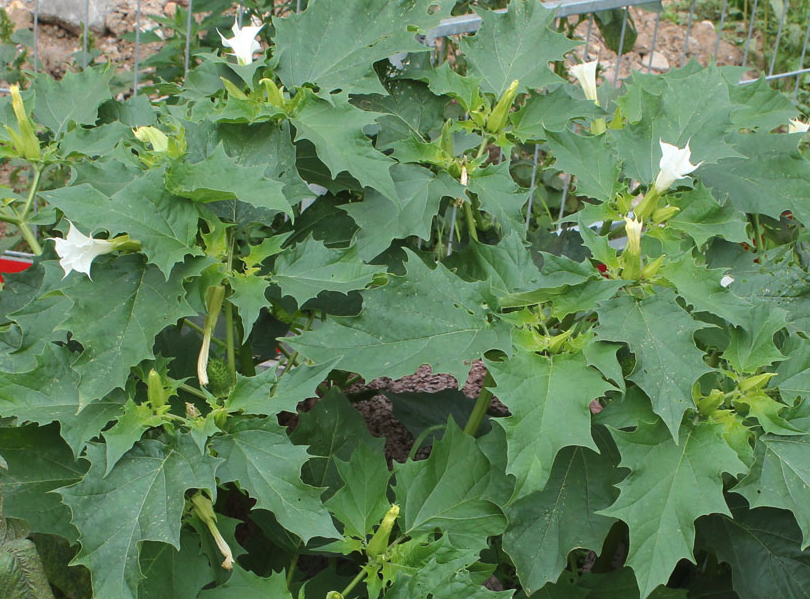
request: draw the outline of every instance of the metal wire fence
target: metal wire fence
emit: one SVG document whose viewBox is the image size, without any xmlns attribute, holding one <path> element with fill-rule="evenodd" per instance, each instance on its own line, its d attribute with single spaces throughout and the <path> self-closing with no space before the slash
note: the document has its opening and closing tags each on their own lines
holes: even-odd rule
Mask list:
<svg viewBox="0 0 810 599">
<path fill-rule="evenodd" d="M 810 73 L 810 67 L 804 67 L 810 33 L 810 9 L 806 0 L 793 0 L 794 6 L 790 6 L 790 0 L 784 0 L 766 70 L 753 67 L 748 72 L 757 71 L 769 81 L 794 79 L 792 98 L 796 105 L 803 75 Z M 647 64 L 642 66 L 649 74 L 653 69 L 653 59 L 659 39 L 659 31 L 664 12 L 661 1 L 639 0 L 553 0 L 543 3 L 548 8 L 555 9 L 559 25 L 569 18 L 586 19 L 587 25 L 584 41 L 583 58 L 589 59 L 595 34 L 595 17 L 600 11 L 621 10 L 621 28 L 611 82 L 618 85 L 620 67 L 625 57 L 628 28 L 632 7 L 656 11 Z M 802 8 L 801 1 L 808 12 L 797 19 L 803 26 L 803 40 L 799 57 L 793 62 L 799 67 L 781 72 L 776 72 L 787 16 Z M 475 14 L 467 14 L 446 19 L 423 38 L 423 43 L 436 49 L 436 59 L 441 60 L 440 46 L 445 38 L 473 33 L 481 27 L 482 18 Z M 137 0 L 135 13 L 132 94 L 137 95 L 141 84 L 141 64 L 142 0 Z M 756 29 L 759 0 L 755 0 L 748 15 L 741 66 L 747 67 L 752 56 L 752 42 Z M 194 12 L 194 0 L 188 0 L 183 59 L 184 78 L 189 72 Z M 695 20 L 697 0 L 691 0 L 683 32 L 679 66 L 685 65 L 688 54 L 688 44 Z M 33 50 L 32 55 L 35 71 L 39 64 L 40 0 L 33 0 Z M 535 145 L 533 149 L 529 201 L 526 222 L 527 230 L 530 224 L 532 200 L 537 186 L 538 164 L 541 146 Z M 90 62 L 88 48 L 90 13 L 90 0 L 85 0 L 81 61 L 81 67 L 86 68 Z M 717 36 L 711 58 L 717 59 L 721 40 L 729 15 L 729 0 L 724 0 L 716 27 Z M 570 175 L 564 175 L 558 227 L 560 232 L 563 213 L 571 181 Z M 245 6 L 240 2 L 236 14 L 237 22 L 241 28 Z M 741 78 L 739 84 L 743 85 L 757 81 L 758 77 Z M 301 0 L 296 0 L 295 11 L 301 11 Z M 0 87 L 0 93 L 9 91 Z"/>
</svg>

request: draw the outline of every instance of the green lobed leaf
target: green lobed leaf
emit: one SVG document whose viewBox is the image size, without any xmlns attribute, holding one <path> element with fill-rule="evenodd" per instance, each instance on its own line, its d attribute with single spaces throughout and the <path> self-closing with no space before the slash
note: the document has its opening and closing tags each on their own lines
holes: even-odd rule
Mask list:
<svg viewBox="0 0 810 599">
<path fill-rule="evenodd" d="M 370 140 L 363 132 L 364 127 L 374 122 L 380 114 L 362 111 L 349 103 L 345 93 L 333 96 L 330 102 L 309 94 L 300 102 L 294 116 L 290 118 L 297 131 L 295 140 L 307 139 L 315 146 L 318 157 L 328 168 L 333 177 L 337 177 L 341 172 L 346 171 L 358 180 L 362 185 L 371 187 L 391 198 L 398 197 L 389 169 L 396 162 L 375 149 Z"/>
<path fill-rule="evenodd" d="M 88 447 L 87 458 L 91 464 L 90 469 L 80 482 L 57 490 L 72 513 L 72 521 L 80 533 L 81 549 L 73 563 L 84 565 L 91 571 L 95 596 L 135 599 L 142 574 L 138 562 L 141 543 L 145 541 L 158 541 L 180 548 L 180 521 L 184 506 L 186 490 L 205 489 L 212 493 L 216 487 L 214 473 L 220 460 L 201 453 L 188 435 L 182 435 L 169 444 L 153 439 L 141 440 L 116 465 L 105 478 L 106 460 L 103 446 L 94 444 Z"/>
<path fill-rule="evenodd" d="M 506 525 L 506 520 L 500 508 L 490 500 L 481 499 L 482 492 L 488 488 L 492 474 L 489 460 L 476 445 L 474 440 L 450 420 L 446 432 L 440 441 L 435 443 L 428 459 L 424 461 L 409 460 L 397 467 L 395 473 L 397 482 L 394 491 L 401 508 L 399 519 L 403 533 L 411 536 L 429 532 L 438 527 L 459 547 L 472 547 L 484 537 L 502 532 Z"/>
<path fill-rule="evenodd" d="M 666 87 L 655 93 L 644 90 L 639 91 L 641 102 L 641 119 L 618 130 L 612 130 L 608 133 L 616 140 L 617 151 L 624 161 L 624 169 L 627 176 L 647 184 L 652 183 L 659 169 L 659 163 L 662 153 L 658 140 L 684 148 L 688 142 L 691 150 L 691 163 L 708 162 L 714 163 L 723 158 L 739 155 L 736 149 L 725 141 L 726 133 L 734 129 L 730 119 L 728 107 L 730 103 L 728 87 L 717 68 L 707 68 L 677 79 L 673 78 L 665 79 Z"/>
<path fill-rule="evenodd" d="M 732 490 L 745 497 L 751 508 L 766 507 L 780 508 L 792 512 L 802 531 L 801 549 L 806 550 L 810 544 L 810 438 L 806 435 L 794 437 L 786 437 L 767 434 L 759 437 L 756 442 L 755 451 L 755 461 L 749 472 Z"/>
<path fill-rule="evenodd" d="M 602 451 L 601 455 L 581 447 L 566 447 L 556 457 L 547 482 L 542 490 L 528 494 L 510 505 L 505 511 L 510 524 L 503 536 L 503 547 L 514 563 L 522 586 L 529 594 L 558 578 L 567 565 L 567 556 L 573 549 L 586 548 L 598 551 L 614 520 L 595 513 L 612 505 L 617 494 L 613 487 L 621 478 L 609 451 Z"/>
<path fill-rule="evenodd" d="M 432 221 L 438 210 L 442 197 L 463 197 L 464 190 L 459 183 L 442 171 L 438 176 L 425 168 L 415 164 L 396 164 L 390 170 L 397 192 L 395 196 L 389 197 L 374 190 L 367 190 L 362 202 L 343 204 L 340 209 L 345 210 L 359 226 L 356 236 L 356 246 L 361 258 L 368 262 L 387 249 L 394 239 L 403 239 L 412 235 L 425 239 L 430 239 Z"/>
<path fill-rule="evenodd" d="M 660 416 L 671 432 L 674 439 L 678 439 L 678 431 L 684 411 L 694 408 L 691 392 L 693 383 L 703 374 L 712 370 L 702 360 L 703 353 L 695 346 L 693 336 L 695 331 L 708 325 L 693 320 L 676 302 L 674 292 L 667 290 L 639 301 L 626 294 L 600 303 L 598 311 L 600 325 L 596 330 L 597 336 L 603 340 L 626 342 L 636 358 L 636 366 L 629 379 L 636 383 L 651 399 L 654 412 Z"/>
<path fill-rule="evenodd" d="M 0 456 L 5 459 L 8 469 L 0 469 L 5 517 L 26 519 L 31 531 L 58 535 L 75 543 L 77 536 L 76 529 L 70 523 L 70 511 L 51 490 L 79 481 L 87 470 L 87 462 L 75 459 L 70 449 L 59 436 L 57 426 L 40 427 L 29 425 L 10 428 L 0 428 Z"/>
<path fill-rule="evenodd" d="M 265 279 L 255 274 L 249 274 L 234 272 L 229 275 L 228 280 L 233 293 L 227 298 L 239 311 L 245 338 L 249 336 L 256 321 L 259 317 L 262 308 L 268 307 L 265 293 L 270 283 Z"/>
<path fill-rule="evenodd" d="M 736 134 L 730 138 L 741 157 L 723 159 L 717 164 L 703 166 L 700 172 L 702 180 L 716 198 L 725 199 L 737 210 L 753 214 L 764 214 L 778 219 L 784 211 L 790 210 L 799 221 L 807 227 L 810 223 L 810 207 L 805 199 L 810 196 L 810 164 L 797 148 L 801 136 L 769 133 L 764 130 L 752 133 Z M 773 190 L 780 190 L 775 198 Z"/>
<path fill-rule="evenodd" d="M 560 133 L 564 131 L 571 120 L 577 119 L 594 118 L 604 116 L 604 111 L 593 102 L 572 97 L 568 94 L 570 87 L 563 85 L 559 85 L 544 95 L 530 90 L 528 99 L 522 107 L 510 115 L 510 120 L 513 126 L 512 133 L 522 142 L 545 140 L 548 132 Z"/>
<path fill-rule="evenodd" d="M 323 291 L 346 293 L 364 288 L 371 282 L 375 275 L 384 271 L 384 267 L 365 264 L 358 254 L 357 246 L 342 250 L 328 248 L 320 241 L 309 238 L 282 253 L 276 260 L 271 280 L 279 286 L 283 294 L 293 297 L 300 307 L 308 300 L 316 297 Z"/>
<path fill-rule="evenodd" d="M 236 199 L 260 208 L 292 214 L 292 208 L 283 193 L 284 183 L 265 176 L 265 169 L 264 165 L 250 166 L 242 166 L 233 158 L 227 155 L 223 145 L 218 145 L 203 161 L 191 164 L 185 162 L 174 164 L 165 174 L 166 188 L 176 195 L 202 203 L 206 203 L 223 200 Z"/>
<path fill-rule="evenodd" d="M 186 528 L 180 531 L 180 546 L 179 550 L 168 544 L 148 541 L 143 543 L 140 553 L 140 567 L 144 577 L 139 588 L 138 599 L 196 599 L 200 590 L 212 580 L 213 576 L 208 560 L 200 551 L 200 541 L 196 534 Z"/>
<path fill-rule="evenodd" d="M 35 121 L 44 124 L 58 137 L 67 131 L 71 124 L 82 125 L 94 125 L 97 119 L 99 105 L 111 98 L 109 85 L 113 74 L 112 70 L 104 68 L 88 68 L 77 72 L 67 71 L 62 79 L 58 81 L 46 74 L 39 75 L 32 84 L 36 97 L 33 113 Z"/>
<path fill-rule="evenodd" d="M 283 428 L 272 418 L 258 420 L 244 420 L 233 426 L 227 435 L 213 438 L 212 444 L 218 455 L 226 461 L 219 467 L 218 476 L 222 482 L 239 481 L 240 487 L 246 490 L 256 501 L 255 507 L 273 512 L 280 524 L 306 541 L 314 537 L 341 538 L 320 499 L 321 490 L 306 484 L 301 480 L 301 467 L 309 457 L 304 448 L 293 445 Z"/>
<path fill-rule="evenodd" d="M 784 359 L 783 355 L 777 348 L 773 340 L 773 335 L 786 326 L 786 319 L 787 313 L 783 310 L 767 303 L 761 303 L 754 306 L 749 313 L 749 317 L 744 325 L 734 327 L 730 332 L 730 341 L 729 346 L 721 356 L 728 361 L 730 366 L 738 372 L 753 374 L 760 368 Z"/>
<path fill-rule="evenodd" d="M 475 35 L 461 38 L 461 48 L 468 61 L 471 74 L 482 78 L 481 87 L 483 91 L 492 93 L 499 99 L 512 81 L 519 80 L 518 93 L 540 88 L 560 80 L 549 67 L 550 62 L 561 60 L 566 53 L 579 44 L 550 29 L 555 13 L 538 3 L 527 0 L 515 0 L 510 2 L 506 14 L 487 10 L 478 11 L 482 19 L 481 27 Z"/>
<path fill-rule="evenodd" d="M 135 403 L 130 397 L 124 406 L 124 410 L 114 425 L 103 433 L 106 451 L 106 470 L 103 475 L 106 477 L 121 457 L 132 448 L 135 443 L 140 440 L 144 432 L 150 428 L 160 426 L 164 421 L 163 416 L 156 414 L 153 407 L 147 403 Z"/>
<path fill-rule="evenodd" d="M 61 291 L 74 302 L 70 315 L 61 327 L 72 332 L 85 349 L 72 365 L 81 378 L 79 389 L 79 406 L 84 407 L 94 400 L 103 397 L 116 388 L 123 386 L 129 374 L 129 369 L 144 360 L 154 358 L 152 348 L 156 335 L 166 326 L 195 313 L 187 301 L 183 284 L 185 279 L 203 265 L 200 261 L 193 260 L 181 268 L 175 268 L 167 281 L 155 266 L 146 265 L 139 255 L 126 255 L 113 260 L 97 261 L 94 266 L 94 281 L 78 275 Z"/>
<path fill-rule="evenodd" d="M 328 497 L 341 485 L 342 479 L 337 468 L 336 460 L 349 461 L 354 452 L 362 445 L 366 445 L 378 453 L 383 453 L 384 441 L 371 435 L 360 413 L 352 407 L 347 398 L 333 386 L 311 410 L 299 415 L 299 424 L 289 437 L 298 445 L 307 445 L 310 458 L 302 469 L 303 479 L 316 487 L 328 487 L 323 497 Z"/>
<path fill-rule="evenodd" d="M 443 17 L 448 16 L 453 3 L 446 0 L 359 0 L 348 5 L 338 0 L 326 0 L 309 6 L 301 13 L 292 13 L 284 19 L 274 18 L 275 68 L 281 80 L 287 88 L 295 88 L 311 82 L 327 92 L 339 89 L 353 93 L 385 93 L 372 68 L 373 63 L 401 52 L 426 50 L 413 37 L 417 30 L 426 31 L 438 25 Z M 307 53 L 299 52 L 302 47 L 312 48 Z"/>
<path fill-rule="evenodd" d="M 334 462 L 341 477 L 345 484 L 333 494 L 325 504 L 329 510 L 344 526 L 344 534 L 358 538 L 365 541 L 367 535 L 373 533 L 373 527 L 378 524 L 386 513 L 390 505 L 386 496 L 390 475 L 384 456 L 367 445 L 362 444 L 353 452 L 349 462 L 335 458 Z"/>
<path fill-rule="evenodd" d="M 765 508 L 748 510 L 740 500 L 733 507 L 733 517 L 715 515 L 699 521 L 701 535 L 710 548 L 716 552 L 718 560 L 728 563 L 731 567 L 734 589 L 741 599 L 761 599 L 765 597 L 778 597 L 786 599 L 808 599 L 810 595 L 810 551 L 800 549 L 801 533 L 793 517 L 785 511 Z"/>
<path fill-rule="evenodd" d="M 564 172 L 576 176 L 577 193 L 603 202 L 612 199 L 620 189 L 619 181 L 620 163 L 610 150 L 604 136 L 598 137 L 584 136 L 565 130 L 558 133 L 549 132 L 547 136 L 549 146 L 556 159 L 555 166 Z"/>
<path fill-rule="evenodd" d="M 0 595 L 5 599 L 53 599 L 53 594 L 35 545 L 30 539 L 17 539 L 0 543 Z"/>
<path fill-rule="evenodd" d="M 277 599 L 294 599 L 288 590 L 284 574 L 273 572 L 270 577 L 264 578 L 244 569 L 237 564 L 234 568 L 232 575 L 224 584 L 212 589 L 203 590 L 199 595 L 199 599 L 266 599 L 270 598 Z"/>
<path fill-rule="evenodd" d="M 515 499 L 542 490 L 551 472 L 555 457 L 565 446 L 585 447 L 597 451 L 591 432 L 589 404 L 613 388 L 596 370 L 590 368 L 582 354 L 571 355 L 543 356 L 520 348 L 505 362 L 486 362 L 496 385 L 494 392 L 510 411 L 511 416 L 495 421 L 505 430 L 508 444 L 508 465 L 506 471 L 517 478 Z M 573 380 L 578 381 L 576 386 L 570 385 Z"/>
<path fill-rule="evenodd" d="M 195 244 L 198 227 L 199 211 L 193 202 L 181 201 L 164 189 L 163 176 L 159 170 L 153 170 L 127 184 L 113 195 L 109 196 L 85 184 L 58 189 L 41 194 L 48 202 L 63 211 L 66 217 L 88 236 L 98 229 L 104 228 L 113 236 L 125 233 L 142 244 L 143 250 L 150 262 L 158 266 L 167 279 L 171 273 L 173 266 L 189 255 L 201 255 L 201 251 Z"/>
<path fill-rule="evenodd" d="M 660 584 L 666 583 L 679 559 L 693 560 L 694 522 L 700 516 L 712 513 L 730 514 L 722 493 L 724 471 L 734 476 L 746 471 L 746 467 L 722 437 L 720 428 L 711 423 L 685 420 L 676 439 L 672 439 L 670 430 L 661 422 L 653 424 L 641 423 L 633 433 L 610 429 L 621 456 L 620 466 L 631 469 L 631 474 L 619 484 L 620 496 L 611 507 L 601 510 L 601 514 L 623 520 L 630 529 L 630 545 L 627 563 L 634 571 L 642 599 L 646 598 Z"/>
<path fill-rule="evenodd" d="M 525 226 L 522 208 L 528 200 L 529 192 L 520 188 L 511 177 L 509 161 L 498 164 L 492 164 L 474 171 L 470 176 L 467 189 L 477 195 L 481 209 L 494 217 L 500 225 L 506 235 L 514 232 L 525 236 Z"/>
<path fill-rule="evenodd" d="M 358 316 L 330 318 L 319 328 L 290 339 L 289 343 L 307 357 L 318 362 L 341 356 L 339 368 L 361 374 L 367 381 L 384 375 L 395 378 L 411 374 L 424 364 L 429 364 L 435 372 L 446 372 L 464 381 L 469 368 L 467 362 L 479 357 L 486 351 L 497 348 L 508 353 L 510 346 L 508 325 L 497 321 L 489 322 L 494 317 L 488 304 L 489 286 L 486 282 L 467 283 L 459 279 L 440 263 L 433 271 L 411 253 L 406 276 L 390 276 L 386 286 L 361 292 L 364 308 Z"/>
<path fill-rule="evenodd" d="M 690 236 L 698 247 L 702 246 L 713 237 L 719 237 L 731 242 L 742 242 L 747 241 L 748 237 L 746 230 L 747 223 L 743 214 L 731 207 L 729 203 L 721 204 L 717 202 L 702 182 L 698 182 L 694 189 L 682 192 L 672 204 L 681 210 L 667 221 L 667 226 L 685 233 Z"/>
</svg>

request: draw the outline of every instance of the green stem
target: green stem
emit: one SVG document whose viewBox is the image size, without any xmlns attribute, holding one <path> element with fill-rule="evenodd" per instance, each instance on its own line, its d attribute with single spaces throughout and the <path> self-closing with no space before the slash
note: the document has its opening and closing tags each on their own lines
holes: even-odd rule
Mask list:
<svg viewBox="0 0 810 599">
<path fill-rule="evenodd" d="M 34 178 L 25 204 L 21 213 L 21 220 L 25 220 L 25 218 L 28 214 L 33 204 L 40 181 L 42 170 L 42 168 L 36 165 L 32 165 L 34 172 Z"/>
<path fill-rule="evenodd" d="M 368 573 L 366 569 L 362 569 L 355 577 L 343 590 L 340 594 L 346 599 L 347 594 L 353 590 L 355 586 L 361 582 L 367 575 Z"/>
<path fill-rule="evenodd" d="M 437 430 L 443 429 L 446 425 L 442 424 L 431 426 L 422 431 L 415 441 L 408 455 L 408 460 L 413 460 L 417 452 L 429 434 Z"/>
<path fill-rule="evenodd" d="M 480 145 L 475 158 L 477 159 L 481 157 L 484 153 L 489 143 L 490 139 L 488 135 L 484 135 L 481 145 Z"/>
<path fill-rule="evenodd" d="M 599 235 L 602 236 L 606 235 L 610 233 L 613 222 L 613 221 L 609 219 L 605 219 L 607 220 L 604 220 L 599 232 Z"/>
<path fill-rule="evenodd" d="M 291 369 L 298 357 L 299 353 L 296 349 L 288 359 L 282 371 L 279 375 L 279 379 L 287 373 Z M 314 320 L 315 314 L 316 313 L 312 312 L 309 317 L 307 322 L 303 330 L 305 331 L 309 330 Z"/>
<path fill-rule="evenodd" d="M 280 344 L 278 344 L 277 347 L 278 351 L 283 355 L 289 360 L 290 359 L 292 354 L 288 351 Z"/>
<path fill-rule="evenodd" d="M 246 342 L 240 346 L 239 353 L 239 357 L 240 369 L 243 375 L 250 377 L 256 375 L 255 365 L 253 360 L 252 347 L 249 342 Z"/>
<path fill-rule="evenodd" d="M 286 583 L 288 588 L 290 587 L 292 580 L 297 568 L 297 561 L 299 556 L 297 552 L 293 556 L 289 570 L 286 577 Z"/>
<path fill-rule="evenodd" d="M 760 221 L 759 214 L 753 214 L 754 241 L 754 245 L 756 253 L 761 253 L 763 249 L 764 243 L 763 236 L 761 232 L 761 226 Z"/>
<path fill-rule="evenodd" d="M 204 328 L 200 327 L 193 322 L 187 318 L 183 318 L 183 323 L 200 334 L 204 334 Z M 211 341 L 221 347 L 225 347 L 226 342 L 216 337 L 212 336 Z"/>
<path fill-rule="evenodd" d="M 235 362 L 234 324 L 233 319 L 233 305 L 229 302 L 226 301 L 225 306 L 226 328 L 226 347 L 227 363 L 231 376 L 235 378 L 236 371 Z"/>
<path fill-rule="evenodd" d="M 467 221 L 469 235 L 473 240 L 477 242 L 479 241 L 478 237 L 477 230 L 471 204 L 468 200 L 463 203 L 466 223 Z"/>
<path fill-rule="evenodd" d="M 32 252 L 36 255 L 41 255 L 43 251 L 36 237 L 28 226 L 26 222 L 21 222 L 17 225 L 24 239 L 29 246 Z"/>
<path fill-rule="evenodd" d="M 489 371 L 488 371 L 482 385 L 482 387 L 472 412 L 463 430 L 464 433 L 474 437 L 478 430 L 489 407 L 493 395 L 489 387 L 494 384 L 494 381 Z"/>
<path fill-rule="evenodd" d="M 179 385 L 179 389 L 184 391 L 199 398 L 204 400 L 208 400 L 208 397 L 204 393 L 189 385 L 184 383 Z"/>
</svg>

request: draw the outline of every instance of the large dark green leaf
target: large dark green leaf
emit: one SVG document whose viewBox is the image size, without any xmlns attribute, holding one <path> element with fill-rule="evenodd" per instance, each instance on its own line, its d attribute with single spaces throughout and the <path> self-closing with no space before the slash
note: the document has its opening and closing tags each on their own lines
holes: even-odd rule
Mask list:
<svg viewBox="0 0 810 599">
<path fill-rule="evenodd" d="M 401 52 L 426 50 L 415 41 L 415 30 L 427 30 L 437 25 L 443 17 L 448 16 L 453 2 L 446 0 L 358 0 L 347 4 L 338 0 L 324 0 L 308 5 L 306 11 L 291 14 L 283 19 L 275 18 L 273 22 L 276 32 L 274 39 L 276 49 L 274 59 L 279 76 L 286 87 L 293 88 L 311 82 L 327 92 L 339 89 L 356 93 L 385 93 L 372 68 L 373 63 Z M 305 46 L 309 51 L 300 52 Z"/>
<path fill-rule="evenodd" d="M 301 480 L 301 468 L 309 456 L 303 447 L 293 445 L 283 428 L 273 418 L 260 420 L 245 420 L 232 427 L 228 435 L 213 439 L 213 447 L 225 461 L 217 473 L 222 482 L 238 481 L 241 488 L 245 489 L 256 501 L 256 508 L 272 511 L 281 525 L 306 541 L 314 537 L 336 538 L 340 537 L 320 499 L 321 490 L 306 484 Z"/>
<path fill-rule="evenodd" d="M 620 466 L 629 468 L 632 473 L 619 484 L 620 494 L 615 504 L 599 513 L 626 521 L 630 531 L 630 545 L 627 563 L 635 572 L 642 598 L 646 598 L 659 584 L 665 584 L 678 561 L 683 558 L 693 561 L 694 520 L 703 515 L 714 513 L 730 514 L 723 496 L 723 472 L 736 475 L 747 469 L 723 438 L 721 429 L 713 424 L 685 421 L 677 439 L 673 439 L 667 427 L 661 422 L 653 424 L 641 423 L 634 432 L 611 431 L 621 456 Z"/>
<path fill-rule="evenodd" d="M 543 489 L 557 454 L 565 446 L 586 447 L 598 451 L 591 434 L 589 403 L 613 388 L 595 369 L 590 368 L 582 354 L 573 355 L 543 356 L 524 350 L 519 350 L 504 363 L 489 362 L 488 366 L 497 386 L 493 391 L 510 410 L 511 416 L 496 421 L 506 431 L 509 457 L 507 471 L 517 478 L 516 496 L 520 497 Z M 577 385 L 570 385 L 576 379 Z"/>
<path fill-rule="evenodd" d="M 33 114 L 35 120 L 51 129 L 56 137 L 66 132 L 71 123 L 78 125 L 94 125 L 97 119 L 99 105 L 110 98 L 109 82 L 113 74 L 112 69 L 91 68 L 76 72 L 68 70 L 59 82 L 46 74 L 39 75 L 32 85 L 36 98 Z"/>
<path fill-rule="evenodd" d="M 90 445 L 86 454 L 92 466 L 81 482 L 59 489 L 64 502 L 71 510 L 73 523 L 80 532 L 81 549 L 74 562 L 88 567 L 92 574 L 94 595 L 101 597 L 136 599 L 141 575 L 138 559 L 142 541 L 158 541 L 180 548 L 180 527 L 186 491 L 190 489 L 206 489 L 213 493 L 216 486 L 214 473 L 219 460 L 201 453 L 189 435 L 184 435 L 169 444 L 152 439 L 141 441 L 121 459 L 105 478 L 106 462 L 104 447 L 100 445 Z"/>
<path fill-rule="evenodd" d="M 508 351 L 510 347 L 508 328 L 503 322 L 489 322 L 494 317 L 487 302 L 489 285 L 485 282 L 465 283 L 440 264 L 433 271 L 411 253 L 407 277 L 391 276 L 386 286 L 362 292 L 364 309 L 358 316 L 330 318 L 321 328 L 290 339 L 290 344 L 318 363 L 342 355 L 339 367 L 360 374 L 368 380 L 382 376 L 399 377 L 411 374 L 424 364 L 430 364 L 436 372 L 447 372 L 465 381 L 470 361 L 481 356 L 486 351 L 497 348 Z"/>
<path fill-rule="evenodd" d="M 488 10 L 481 10 L 482 23 L 481 28 L 474 36 L 461 38 L 461 47 L 469 62 L 471 74 L 482 78 L 481 89 L 500 97 L 514 79 L 520 81 L 519 91 L 537 89 L 560 80 L 549 68 L 549 63 L 562 59 L 563 55 L 578 44 L 549 28 L 554 18 L 554 12 L 531 0 L 515 0 L 509 3 L 508 13 L 498 13 Z"/>
<path fill-rule="evenodd" d="M 651 399 L 654 411 L 661 417 L 675 438 L 684 412 L 694 406 L 691 393 L 692 385 L 702 374 L 711 370 L 703 361 L 701 352 L 696 346 L 693 339 L 694 332 L 707 325 L 695 321 L 676 303 L 674 291 L 664 291 L 639 302 L 627 294 L 601 303 L 598 310 L 600 325 L 596 331 L 598 336 L 605 340 L 626 342 L 636 357 L 636 366 L 630 377 Z"/>
</svg>

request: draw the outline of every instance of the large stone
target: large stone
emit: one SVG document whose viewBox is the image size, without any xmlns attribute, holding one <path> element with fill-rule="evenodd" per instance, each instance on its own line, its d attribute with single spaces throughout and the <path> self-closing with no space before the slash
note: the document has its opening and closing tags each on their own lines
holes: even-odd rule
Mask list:
<svg viewBox="0 0 810 599">
<path fill-rule="evenodd" d="M 115 10 L 115 0 L 66 0 L 49 0 L 45 2 L 40 2 L 39 19 L 43 22 L 49 22 L 56 23 L 77 34 L 81 32 L 86 20 L 90 28 L 98 32 L 104 32 L 106 17 Z"/>
<path fill-rule="evenodd" d="M 670 67 L 669 62 L 665 55 L 662 52 L 654 51 L 651 56 L 644 57 L 643 64 L 645 67 L 649 66 L 651 70 L 659 72 L 668 71 Z"/>
</svg>

